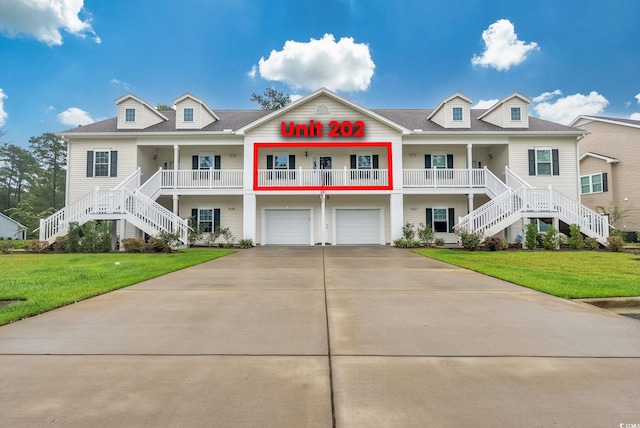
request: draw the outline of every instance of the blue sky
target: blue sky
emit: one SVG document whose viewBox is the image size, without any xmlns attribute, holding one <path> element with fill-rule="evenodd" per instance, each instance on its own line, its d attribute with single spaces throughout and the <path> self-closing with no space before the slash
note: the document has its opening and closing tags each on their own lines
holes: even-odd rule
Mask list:
<svg viewBox="0 0 640 428">
<path fill-rule="evenodd" d="M 247 109 L 260 107 L 248 99 L 270 86 L 292 95 L 303 95 L 323 85 L 369 108 L 434 108 L 442 99 L 458 91 L 473 99 L 475 106 L 483 107 L 516 91 L 533 99 L 530 111 L 535 116 L 567 124 L 580 113 L 640 119 L 639 0 L 523 1 L 327 0 L 320 2 L 297 0 L 191 0 L 187 2 L 163 0 L 0 0 L 0 124 L 5 133 L 0 141 L 26 146 L 29 138 L 45 132 L 55 132 L 116 115 L 114 100 L 129 91 L 152 104 L 169 104 L 186 91 L 204 100 L 213 109 Z"/>
</svg>

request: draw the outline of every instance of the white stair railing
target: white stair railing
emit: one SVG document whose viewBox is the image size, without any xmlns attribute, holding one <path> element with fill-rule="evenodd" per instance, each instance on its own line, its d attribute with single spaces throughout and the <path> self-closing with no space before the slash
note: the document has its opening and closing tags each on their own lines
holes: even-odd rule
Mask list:
<svg viewBox="0 0 640 428">
<path fill-rule="evenodd" d="M 507 191 L 508 191 L 509 187 L 501 180 L 487 168 L 485 166 L 484 170 L 485 180 L 485 186 L 488 192 L 489 193 L 496 197 L 502 194 Z"/>
<path fill-rule="evenodd" d="M 532 188 L 532 186 L 516 174 L 505 165 L 505 174 L 506 184 L 509 188 L 516 189 L 521 187 Z"/>
<path fill-rule="evenodd" d="M 137 188 L 137 193 L 145 196 L 155 201 L 155 197 L 161 189 L 163 185 L 162 181 L 163 177 L 163 170 L 159 168 L 147 181 Z"/>
</svg>

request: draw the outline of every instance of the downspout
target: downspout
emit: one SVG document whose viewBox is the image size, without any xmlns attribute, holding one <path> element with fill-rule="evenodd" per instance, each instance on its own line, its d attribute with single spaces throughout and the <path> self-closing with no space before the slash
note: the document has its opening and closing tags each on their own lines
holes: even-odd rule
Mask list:
<svg viewBox="0 0 640 428">
<path fill-rule="evenodd" d="M 586 132 L 576 138 L 576 163 L 577 177 L 578 201 L 581 205 L 582 204 L 581 197 L 582 199 L 581 185 L 580 162 L 580 156 L 579 141 L 586 137 L 589 133 L 590 132 Z"/>
</svg>

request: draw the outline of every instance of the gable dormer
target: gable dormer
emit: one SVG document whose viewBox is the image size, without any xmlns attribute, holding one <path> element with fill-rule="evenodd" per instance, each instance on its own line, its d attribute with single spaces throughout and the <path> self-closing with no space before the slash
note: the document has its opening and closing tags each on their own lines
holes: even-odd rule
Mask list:
<svg viewBox="0 0 640 428">
<path fill-rule="evenodd" d="M 501 100 L 477 118 L 502 128 L 529 128 L 528 115 L 528 106 L 531 101 L 529 98 L 517 92 L 515 92 Z"/>
<path fill-rule="evenodd" d="M 132 94 L 127 94 L 114 101 L 118 107 L 117 129 L 144 129 L 164 121 L 168 120 L 168 118 L 151 106 L 148 103 Z"/>
<path fill-rule="evenodd" d="M 472 100 L 461 93 L 457 92 L 444 100 L 438 105 L 428 117 L 427 120 L 430 120 L 445 128 L 463 129 L 471 127 L 470 114 L 470 107 Z"/>
<path fill-rule="evenodd" d="M 198 98 L 188 93 L 187 93 L 173 101 L 176 107 L 176 129 L 201 129 L 219 119 L 212 110 L 208 107 L 206 103 Z"/>
</svg>

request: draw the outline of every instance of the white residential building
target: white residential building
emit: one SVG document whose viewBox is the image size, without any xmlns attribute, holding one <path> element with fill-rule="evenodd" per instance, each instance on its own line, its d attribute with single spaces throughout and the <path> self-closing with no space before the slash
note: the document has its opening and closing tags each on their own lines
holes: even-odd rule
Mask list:
<svg viewBox="0 0 640 428">
<path fill-rule="evenodd" d="M 186 219 L 194 215 L 209 231 L 218 226 L 229 227 L 237 238 L 251 239 L 255 244 L 391 244 L 400 237 L 405 222 L 430 224 L 438 236 L 450 243 L 457 242 L 454 226 L 487 235 L 502 234 L 511 241 L 521 234 L 524 222 L 536 218 L 559 224 L 580 223 L 583 232 L 604 242 L 608 233 L 607 219 L 579 204 L 579 173 L 577 141 L 584 131 L 528 116 L 528 98 L 516 92 L 487 109 L 471 109 L 472 100 L 457 92 L 432 109 L 368 109 L 323 87 L 277 111 L 213 109 L 197 97 L 187 94 L 175 99 L 175 111 L 158 111 L 143 100 L 129 93 L 116 100 L 117 117 L 59 133 L 68 140 L 67 207 L 41 223 L 41 239 L 51 240 L 64 233 L 69 222 L 96 219 L 119 220 L 113 232 L 121 238 L 172 229 L 186 238 Z"/>
</svg>

